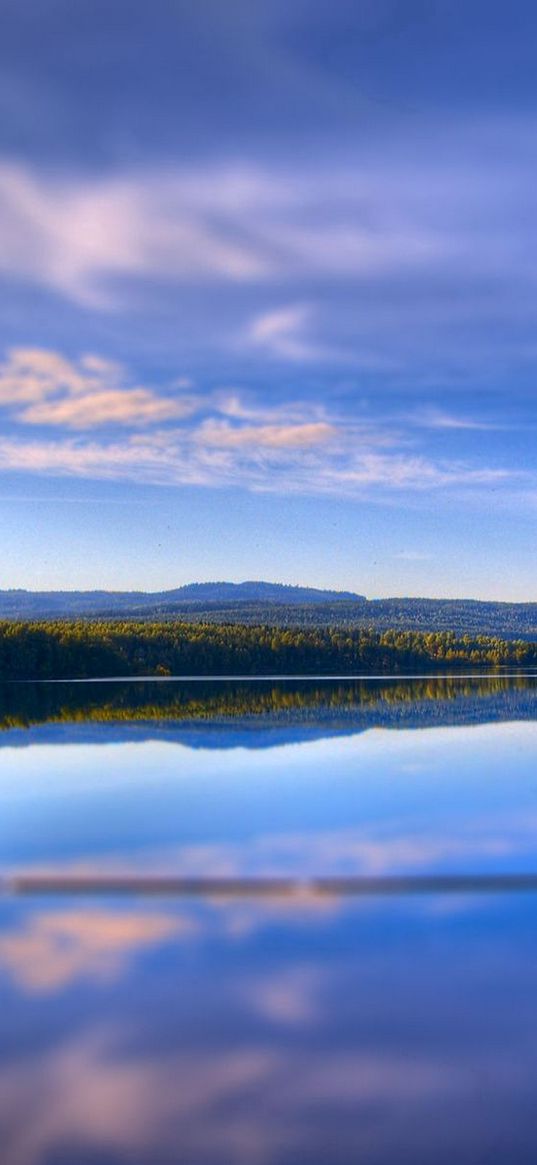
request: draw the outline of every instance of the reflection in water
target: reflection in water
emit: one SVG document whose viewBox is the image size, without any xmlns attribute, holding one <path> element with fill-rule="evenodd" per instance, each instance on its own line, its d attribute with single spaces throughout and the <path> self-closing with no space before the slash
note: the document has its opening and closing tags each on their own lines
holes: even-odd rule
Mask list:
<svg viewBox="0 0 537 1165">
<path fill-rule="evenodd" d="M 537 1151 L 534 1107 L 537 941 L 537 895 L 439 893 L 360 899 L 331 894 L 225 896 L 63 895 L 50 886 L 48 895 L 0 895 L 0 1158 L 3 1165 L 351 1165 L 454 1165 L 533 1165 Z M 529 677 L 341 684 L 117 685 L 24 685 L 2 695 L 0 767 L 0 874 L 43 871 L 95 876 L 116 873 L 212 877 L 470 873 L 537 872 L 536 687 Z"/>
<path fill-rule="evenodd" d="M 193 904 L 190 925 L 184 926 L 184 907 L 170 906 L 149 932 L 143 906 L 134 908 L 131 926 L 115 902 L 98 915 L 92 903 L 78 907 L 78 924 L 64 923 L 81 947 L 69 970 L 39 982 L 22 959 L 9 961 L 4 981 L 0 1070 L 3 1159 L 7 1165 L 46 1165 L 67 1162 L 112 1165 L 266 1163 L 270 1165 L 365 1161 L 385 1165 L 398 1161 L 421 1163 L 531 1162 L 537 1148 L 534 1114 L 536 938 L 527 901 L 463 902 L 374 904 L 374 908 L 338 903 L 330 913 L 283 913 L 255 905 L 242 919 L 233 905 Z M 4 917 L 6 935 L 42 933 L 60 945 L 61 913 L 27 903 L 25 919 Z M 123 954 L 110 965 L 107 935 L 124 936 Z"/>
<path fill-rule="evenodd" d="M 373 727 L 405 728 L 537 719 L 537 676 L 513 675 L 454 676 L 346 681 L 203 681 L 195 683 L 178 681 L 49 683 L 0 685 L 0 730 L 26 729 L 33 725 L 87 726 L 105 724 L 116 726 L 116 738 L 128 739 L 130 728 L 137 727 L 134 738 L 144 735 L 171 735 L 175 738 L 219 748 L 238 743 L 261 747 L 283 740 L 314 738 L 340 733 L 354 733 Z"/>
<path fill-rule="evenodd" d="M 191 919 L 156 913 L 110 913 L 102 909 L 95 909 L 90 912 L 71 908 L 61 908 L 53 911 L 43 910 L 30 915 L 23 927 L 13 932 L 0 934 L 0 964 L 24 990 L 37 993 L 53 991 L 63 987 L 79 978 L 106 977 L 118 975 L 130 953 L 192 926 Z"/>
</svg>

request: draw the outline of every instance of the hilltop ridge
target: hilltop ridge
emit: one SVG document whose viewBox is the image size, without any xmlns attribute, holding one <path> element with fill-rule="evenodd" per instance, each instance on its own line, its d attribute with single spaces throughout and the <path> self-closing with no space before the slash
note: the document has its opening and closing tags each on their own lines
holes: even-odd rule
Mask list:
<svg viewBox="0 0 537 1165">
<path fill-rule="evenodd" d="M 155 592 L 94 590 L 82 591 L 32 591 L 21 589 L 0 590 L 0 618 L 40 618 L 44 617 L 132 613 L 138 615 L 146 613 L 158 614 L 165 608 L 169 608 L 176 604 L 187 605 L 234 603 L 264 603 L 290 606 L 344 601 L 365 602 L 365 597 L 350 591 L 325 590 L 312 587 L 252 580 L 239 583 L 222 581 L 190 583 L 173 589 Z"/>
</svg>

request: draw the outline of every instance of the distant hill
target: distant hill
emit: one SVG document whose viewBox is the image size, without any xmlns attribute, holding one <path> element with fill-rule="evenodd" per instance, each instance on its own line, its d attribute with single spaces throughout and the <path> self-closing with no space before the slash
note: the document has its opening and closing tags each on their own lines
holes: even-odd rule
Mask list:
<svg viewBox="0 0 537 1165">
<path fill-rule="evenodd" d="M 210 608 L 224 604 L 276 605 L 290 607 L 339 601 L 365 602 L 365 597 L 352 592 L 329 590 L 257 581 L 247 581 L 241 583 L 217 582 L 193 583 L 162 592 L 66 591 L 48 591 L 6 590 L 0 591 L 0 618 L 25 619 L 105 615 L 110 616 L 126 614 L 155 616 L 193 606 Z"/>
<path fill-rule="evenodd" d="M 108 591 L 34 592 L 19 590 L 0 591 L 0 619 L 21 620 L 77 618 L 136 619 L 165 621 L 171 619 L 192 622 L 263 624 L 276 626 L 374 628 L 378 630 L 453 631 L 459 635 L 489 635 L 515 639 L 537 640 L 537 603 L 504 603 L 464 599 L 456 600 L 413 598 L 367 599 L 360 594 L 256 581 L 238 583 L 222 582 L 195 583 L 163 592 L 112 592 Z"/>
<path fill-rule="evenodd" d="M 217 582 L 192 583 L 168 592 L 162 592 L 159 598 L 166 601 L 219 603 L 226 602 L 271 603 L 291 605 L 346 601 L 365 601 L 365 597 L 354 592 L 330 590 L 260 581 L 246 581 L 241 583 Z"/>
</svg>

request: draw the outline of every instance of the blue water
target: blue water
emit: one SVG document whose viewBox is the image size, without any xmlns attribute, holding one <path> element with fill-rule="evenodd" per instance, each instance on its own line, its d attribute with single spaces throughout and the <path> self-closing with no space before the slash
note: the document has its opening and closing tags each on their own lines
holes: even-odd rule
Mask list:
<svg viewBox="0 0 537 1165">
<path fill-rule="evenodd" d="M 127 685 L 70 689 L 4 692 L 0 711 L 0 1137 L 2 1165 L 342 1165 L 533 1163 L 537 1154 L 534 1089 L 537 1060 L 537 895 L 511 892 L 396 894 L 385 897 L 325 895 L 162 895 L 70 892 L 16 893 L 16 877 L 30 873 L 99 878 L 117 874 L 242 878 L 521 873 L 537 872 L 537 680 L 517 677 L 476 681 L 399 681 L 391 695 L 380 682 L 319 687 L 313 696 L 294 686 L 205 685 L 200 696 L 180 685 L 146 685 L 140 694 Z"/>
</svg>

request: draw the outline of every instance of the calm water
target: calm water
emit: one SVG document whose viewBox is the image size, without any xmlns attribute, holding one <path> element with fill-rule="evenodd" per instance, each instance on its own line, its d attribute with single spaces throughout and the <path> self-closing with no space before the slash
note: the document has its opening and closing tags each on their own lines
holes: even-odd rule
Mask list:
<svg viewBox="0 0 537 1165">
<path fill-rule="evenodd" d="M 533 1163 L 537 1154 L 537 894 L 516 892 L 402 893 L 380 896 L 312 892 L 310 878 L 537 873 L 537 678 L 498 677 L 354 682 L 261 682 L 19 685 L 0 691 L 0 1136 L 2 1165 L 391 1165 Z M 94 879 L 165 875 L 234 880 L 228 893 L 149 895 L 141 890 L 72 892 L 72 877 Z M 296 894 L 232 892 L 242 879 L 296 878 Z M 22 893 L 16 879 L 28 874 L 64 877 L 56 889 Z"/>
</svg>

